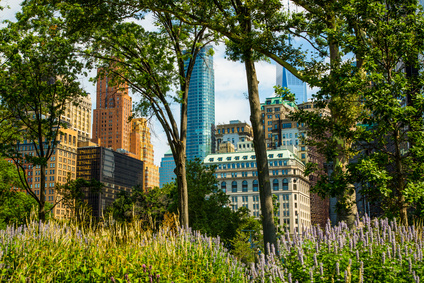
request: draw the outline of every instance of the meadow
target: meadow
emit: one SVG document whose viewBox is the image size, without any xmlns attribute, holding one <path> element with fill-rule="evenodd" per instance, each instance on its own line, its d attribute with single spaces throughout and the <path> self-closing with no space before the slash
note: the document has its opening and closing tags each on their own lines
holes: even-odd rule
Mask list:
<svg viewBox="0 0 424 283">
<path fill-rule="evenodd" d="M 420 282 L 420 278 L 424 278 L 423 247 L 423 235 L 422 228 L 400 226 L 394 221 L 390 222 L 386 219 L 370 219 L 366 217 L 351 229 L 343 224 L 333 227 L 314 227 L 292 237 L 284 236 L 280 240 L 278 256 L 274 248 L 266 259 L 263 253 L 257 256 L 257 262 L 246 266 L 231 255 L 218 238 L 207 237 L 189 229 L 183 229 L 169 222 L 155 232 L 143 229 L 140 222 L 109 225 L 89 225 L 85 228 L 70 222 L 59 222 L 52 220 L 45 223 L 31 222 L 21 227 L 8 227 L 0 232 L 0 282 L 192 282 Z"/>
</svg>

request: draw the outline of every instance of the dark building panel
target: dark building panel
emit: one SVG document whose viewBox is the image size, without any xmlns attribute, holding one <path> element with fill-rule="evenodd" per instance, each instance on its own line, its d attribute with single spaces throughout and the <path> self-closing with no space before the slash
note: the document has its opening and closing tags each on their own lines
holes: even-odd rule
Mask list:
<svg viewBox="0 0 424 283">
<path fill-rule="evenodd" d="M 95 194 L 86 192 L 85 199 L 92 208 L 92 212 L 93 216 L 98 217 L 102 216 L 104 209 L 116 199 L 116 195 L 121 191 L 131 192 L 134 186 L 143 184 L 143 161 L 133 158 L 121 153 L 102 147 L 84 147 L 78 148 L 77 167 L 77 178 L 83 178 L 87 180 L 95 179 L 103 183 L 105 186 L 102 193 Z"/>
</svg>

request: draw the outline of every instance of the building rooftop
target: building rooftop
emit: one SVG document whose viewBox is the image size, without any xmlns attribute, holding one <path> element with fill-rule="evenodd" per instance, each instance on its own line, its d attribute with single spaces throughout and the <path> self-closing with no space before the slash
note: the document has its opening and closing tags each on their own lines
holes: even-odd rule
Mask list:
<svg viewBox="0 0 424 283">
<path fill-rule="evenodd" d="M 218 153 L 209 155 L 204 159 L 204 163 L 219 162 L 241 161 L 246 160 L 256 160 L 256 156 L 254 151 L 247 152 L 246 151 L 242 152 Z M 267 150 L 268 160 L 279 159 L 295 159 L 302 162 L 293 152 L 287 149 L 278 149 L 274 150 Z"/>
<path fill-rule="evenodd" d="M 287 107 L 297 108 L 296 104 L 293 102 L 288 101 L 283 99 L 284 98 L 278 97 L 269 97 L 271 98 L 266 98 L 266 99 L 265 103 L 262 103 L 261 106 L 270 105 L 283 105 Z"/>
</svg>

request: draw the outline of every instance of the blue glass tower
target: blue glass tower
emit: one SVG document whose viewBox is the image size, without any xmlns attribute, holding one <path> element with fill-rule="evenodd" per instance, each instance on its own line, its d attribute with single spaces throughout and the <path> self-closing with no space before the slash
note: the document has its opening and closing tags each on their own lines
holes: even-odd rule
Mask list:
<svg viewBox="0 0 424 283">
<path fill-rule="evenodd" d="M 169 150 L 169 151 L 165 153 L 164 157 L 162 157 L 160 166 L 159 171 L 159 187 L 162 188 L 164 184 L 172 182 L 176 179 L 176 174 L 175 176 L 174 170 L 176 166 L 171 150 Z"/>
<path fill-rule="evenodd" d="M 295 103 L 298 104 L 302 103 L 307 102 L 307 88 L 306 83 L 302 81 L 289 72 L 287 69 L 278 64 L 277 63 L 276 74 L 276 85 L 282 86 L 283 87 L 287 87 L 295 96 Z"/>
<path fill-rule="evenodd" d="M 187 148 L 186 155 L 188 160 L 192 160 L 197 157 L 203 160 L 207 155 L 211 153 L 213 132 L 212 128 L 215 123 L 215 97 L 214 80 L 213 57 L 208 55 L 208 51 L 214 47 L 208 45 L 200 51 L 197 57 L 192 73 L 189 86 L 187 112 Z"/>
</svg>

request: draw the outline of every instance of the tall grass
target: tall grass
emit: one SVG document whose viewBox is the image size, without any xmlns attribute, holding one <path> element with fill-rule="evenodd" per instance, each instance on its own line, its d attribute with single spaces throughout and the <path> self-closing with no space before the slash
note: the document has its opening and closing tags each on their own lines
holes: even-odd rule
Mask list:
<svg viewBox="0 0 424 283">
<path fill-rule="evenodd" d="M 16 228 L 10 227 L 0 232 L 0 282 L 200 282 L 382 282 L 412 282 L 419 283 L 424 277 L 424 263 L 423 259 L 424 245 L 422 227 L 405 227 L 384 219 L 370 219 L 366 216 L 361 223 L 358 218 L 355 228 L 350 229 L 344 224 L 332 227 L 328 224 L 322 229 L 315 227 L 306 230 L 300 235 L 286 236 L 279 241 L 279 255 L 271 246 L 269 256 L 260 255 L 258 261 L 246 267 L 228 253 L 218 238 L 210 238 L 188 229 L 177 228 L 175 223 L 165 223 L 157 232 L 145 231 L 141 222 L 134 223 L 82 227 L 72 223 L 60 223 L 52 221 L 45 223 L 31 222 L 25 226 Z"/>
<path fill-rule="evenodd" d="M 168 227 L 162 227 L 157 233 L 141 230 L 142 224 L 137 222 L 125 225 L 99 226 L 95 228 L 79 228 L 73 224 L 50 221 L 44 224 L 35 222 L 16 228 L 10 227 L 0 232 L 0 281 L 23 282 L 246 282 L 246 269 L 226 251 L 218 239 L 206 237 L 189 229 L 172 229 Z"/>
</svg>

